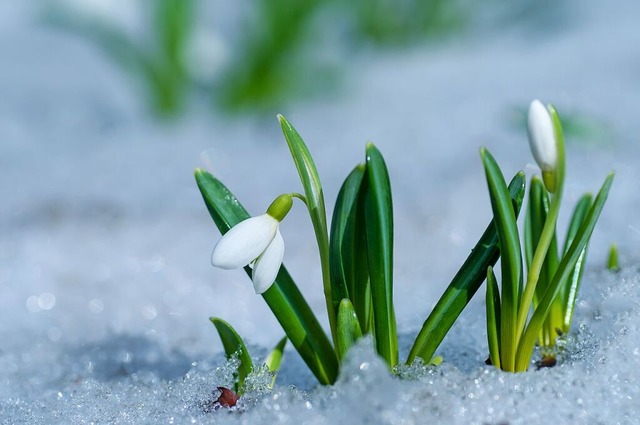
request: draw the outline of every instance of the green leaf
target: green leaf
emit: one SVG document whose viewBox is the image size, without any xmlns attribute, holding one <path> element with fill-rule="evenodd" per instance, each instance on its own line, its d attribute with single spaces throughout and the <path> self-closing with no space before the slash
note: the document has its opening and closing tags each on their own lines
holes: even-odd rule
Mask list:
<svg viewBox="0 0 640 425">
<path fill-rule="evenodd" d="M 270 372 L 277 372 L 280 368 L 283 355 L 284 349 L 288 340 L 288 337 L 283 337 L 265 359 L 264 362 Z"/>
<path fill-rule="evenodd" d="M 488 345 L 490 354 L 491 362 L 496 368 L 500 369 L 500 325 L 501 315 L 499 291 L 495 275 L 491 266 L 487 270 L 486 312 Z"/>
<path fill-rule="evenodd" d="M 609 174 L 569 248 L 559 264 L 557 271 L 544 296 L 534 311 L 521 339 L 518 348 L 516 366 L 516 371 L 522 371 L 527 370 L 533 351 L 537 335 L 555 299 L 562 287 L 562 283 L 569 277 L 589 240 L 606 201 L 614 177 L 613 173 Z"/>
<path fill-rule="evenodd" d="M 613 243 L 610 247 L 607 264 L 607 269 L 614 272 L 619 270 L 620 266 L 619 265 L 618 252 L 617 245 Z"/>
<path fill-rule="evenodd" d="M 390 183 L 387 169 L 382 156 L 375 146 L 369 142 L 366 148 L 365 208 L 368 261 L 371 287 L 374 334 L 374 339 L 377 352 L 387 363 L 391 367 L 396 366 L 398 359 L 397 333 L 393 301 L 393 215 Z"/>
<path fill-rule="evenodd" d="M 238 378 L 234 389 L 240 396 L 244 391 L 244 381 L 246 377 L 253 369 L 253 363 L 246 347 L 242 339 L 232 326 L 224 320 L 212 316 L 209 320 L 213 323 L 217 330 L 223 345 L 227 358 L 231 358 L 235 355 L 237 355 L 240 362 L 238 369 Z"/>
<path fill-rule="evenodd" d="M 275 384 L 276 378 L 282 361 L 284 349 L 288 340 L 288 337 L 283 337 L 265 359 L 264 364 L 267 366 L 268 370 L 274 374 L 273 378 L 271 382 L 270 386 L 271 390 Z"/>
<path fill-rule="evenodd" d="M 559 302 L 563 307 L 564 314 L 561 329 L 564 333 L 569 333 L 578 292 L 584 269 L 588 247 L 588 242 L 587 242 L 572 271 L 566 283 L 564 283 L 560 294 L 555 302 Z M 593 202 L 591 194 L 586 194 L 581 197 L 574 210 L 572 215 L 563 250 L 565 255 L 576 236 L 580 227 L 584 221 Z"/>
<path fill-rule="evenodd" d="M 528 216 L 529 231 L 525 237 L 529 239 L 525 244 L 528 250 L 527 257 L 528 268 L 531 269 L 534 254 L 538 248 L 548 216 L 550 205 L 549 195 L 542 180 L 535 175 L 531 180 L 529 195 Z M 553 234 L 538 276 L 533 295 L 533 302 L 534 308 L 544 294 L 555 273 L 558 263 L 557 241 L 554 228 Z M 562 306 L 559 304 L 553 307 L 543 327 L 540 339 L 541 345 L 550 346 L 554 344 L 557 334 L 555 329 L 561 327 L 563 312 Z"/>
<path fill-rule="evenodd" d="M 507 186 L 501 171 L 495 160 L 487 150 L 482 147 L 481 154 L 486 174 L 494 217 L 500 243 L 501 267 L 502 274 L 501 309 L 501 328 L 500 333 L 501 365 L 504 371 L 513 371 L 517 347 L 516 330 L 516 325 L 522 281 L 522 257 L 516 220 Z"/>
<path fill-rule="evenodd" d="M 412 364 L 416 357 L 421 357 L 426 363 L 430 362 L 437 348 L 460 314 L 485 280 L 487 268 L 496 264 L 499 257 L 499 242 L 495 224 L 492 219 L 488 226 L 467 258 L 447 288 L 426 320 L 414 343 L 407 360 L 408 364 Z M 518 172 L 508 185 L 514 214 L 518 215 L 524 198 L 526 177 L 523 172 Z"/>
<path fill-rule="evenodd" d="M 284 266 L 282 266 L 273 285 L 262 295 L 294 346 L 317 379 L 322 384 L 331 384 L 335 381 L 338 371 L 338 363 L 333 347 L 306 301 Z M 250 216 L 233 194 L 218 180 L 206 171 L 197 168 L 194 175 L 210 215 L 220 231 L 224 234 L 232 227 Z M 252 271 L 249 267 L 245 267 L 245 272 L 250 276 Z"/>
<path fill-rule="evenodd" d="M 339 359 L 342 359 L 349 349 L 362 335 L 360 325 L 353 306 L 349 299 L 344 298 L 338 306 L 337 330 L 338 338 L 337 352 Z"/>
<path fill-rule="evenodd" d="M 159 43 L 162 50 L 164 65 L 173 69 L 173 72 L 186 72 L 183 63 L 186 59 L 185 52 L 189 39 L 190 31 L 194 28 L 193 23 L 193 8 L 194 4 L 193 0 L 157 0 L 155 4 L 155 19 L 154 23 L 155 35 Z"/>
<path fill-rule="evenodd" d="M 313 159 L 305 143 L 296 130 L 281 114 L 277 116 L 298 172 L 305 193 L 306 203 L 315 233 L 320 255 L 323 280 L 323 286 L 331 332 L 335 344 L 336 338 L 336 315 L 331 290 L 329 256 L 329 241 L 323 192 L 319 176 Z"/>
<path fill-rule="evenodd" d="M 332 294 L 336 312 L 342 299 L 349 298 L 353 305 L 364 333 L 368 333 L 371 305 L 371 294 L 367 258 L 364 209 L 364 194 L 361 189 L 365 171 L 365 165 L 360 163 L 349 175 L 343 184 L 338 195 L 331 224 L 330 255 Z"/>
</svg>

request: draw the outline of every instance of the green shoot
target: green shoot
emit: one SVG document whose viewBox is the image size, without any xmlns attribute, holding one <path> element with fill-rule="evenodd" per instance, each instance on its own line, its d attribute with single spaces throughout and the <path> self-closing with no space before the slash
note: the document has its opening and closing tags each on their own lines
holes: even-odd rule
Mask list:
<svg viewBox="0 0 640 425">
<path fill-rule="evenodd" d="M 551 105 L 547 109 L 535 100 L 530 107 L 529 134 L 533 153 L 542 170 L 543 178 L 532 177 L 525 227 L 524 251 L 527 265 L 526 284 L 521 288 L 521 280 L 524 276 L 520 240 L 515 218 L 506 201 L 508 194 L 501 171 L 492 156 L 483 148 L 481 155 L 486 173 L 492 207 L 500 240 L 502 272 L 502 286 L 498 297 L 497 284 L 493 271 L 489 268 L 486 301 L 488 342 L 492 364 L 505 371 L 520 372 L 528 369 L 536 341 L 549 352 L 554 345 L 558 335 L 569 331 L 580 281 L 584 268 L 587 245 L 606 200 L 614 176 L 609 174 L 593 203 L 590 195 L 583 196 L 578 203 L 572 216 L 563 251 L 558 253 L 556 230 L 556 223 L 561 203 L 565 177 L 564 141 L 561 124 L 557 113 Z"/>
</svg>

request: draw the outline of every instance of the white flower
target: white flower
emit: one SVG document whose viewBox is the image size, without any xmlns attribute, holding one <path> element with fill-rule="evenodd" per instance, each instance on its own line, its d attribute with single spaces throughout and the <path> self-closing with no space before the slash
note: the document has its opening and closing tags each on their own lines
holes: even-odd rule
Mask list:
<svg viewBox="0 0 640 425">
<path fill-rule="evenodd" d="M 557 168 L 558 154 L 558 149 L 553 121 L 548 109 L 538 100 L 533 100 L 530 105 L 529 109 L 527 126 L 529 143 L 533 156 L 540 167 L 542 171 L 545 185 L 550 192 L 553 192 L 555 188 L 555 172 Z"/>
<path fill-rule="evenodd" d="M 219 241 L 214 248 L 211 259 L 212 265 L 223 269 L 235 269 L 248 265 L 254 261 L 252 277 L 254 289 L 257 294 L 262 294 L 272 285 L 275 280 L 284 256 L 284 242 L 279 230 L 279 221 L 268 214 L 247 219 L 230 229 Z"/>
<path fill-rule="evenodd" d="M 544 105 L 538 100 L 533 100 L 530 105 L 528 116 L 528 131 L 529 141 L 532 153 L 537 163 L 543 171 L 555 171 L 557 162 L 557 146 L 554 127 L 550 113 Z"/>
</svg>

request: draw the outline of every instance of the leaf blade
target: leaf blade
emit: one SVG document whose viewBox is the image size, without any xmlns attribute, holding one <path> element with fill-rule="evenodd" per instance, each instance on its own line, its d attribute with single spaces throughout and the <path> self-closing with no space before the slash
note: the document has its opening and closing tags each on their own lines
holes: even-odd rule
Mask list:
<svg viewBox="0 0 640 425">
<path fill-rule="evenodd" d="M 499 241 L 493 218 L 467 258 L 446 289 L 425 321 L 414 343 L 407 360 L 408 365 L 412 363 L 416 357 L 421 357 L 426 363 L 430 362 L 436 350 L 455 321 L 483 283 L 486 277 L 486 271 L 489 266 L 494 266 L 499 257 Z M 518 215 L 524 198 L 526 178 L 523 172 L 519 172 L 514 176 L 509 185 L 509 189 L 514 213 Z"/>
<path fill-rule="evenodd" d="M 305 193 L 306 203 L 312 223 L 318 246 L 321 264 L 326 305 L 332 336 L 335 344 L 336 338 L 336 312 L 334 306 L 330 277 L 329 240 L 325 205 L 321 181 L 311 154 L 299 133 L 281 114 L 277 116 L 300 178 Z"/>
<path fill-rule="evenodd" d="M 398 359 L 398 349 L 397 334 L 393 301 L 393 215 L 390 183 L 387 168 L 381 154 L 373 144 L 369 143 L 366 148 L 366 167 L 365 204 L 367 247 L 371 291 L 375 346 L 378 353 L 387 363 L 391 367 L 396 366 Z"/>
<path fill-rule="evenodd" d="M 253 369 L 253 362 L 242 339 L 232 326 L 228 322 L 216 317 L 211 317 L 210 320 L 215 327 L 223 344 L 226 356 L 229 359 L 237 354 L 240 362 L 238 369 L 238 378 L 234 389 L 240 396 L 244 391 L 244 381 L 246 377 Z"/>
<path fill-rule="evenodd" d="M 337 322 L 338 338 L 337 353 L 339 359 L 343 359 L 346 353 L 355 342 L 362 337 L 362 334 L 359 322 L 353 305 L 350 300 L 345 298 L 340 302 L 338 309 L 338 318 Z"/>
<path fill-rule="evenodd" d="M 495 160 L 487 150 L 483 148 L 480 153 L 485 170 L 500 246 L 502 278 L 501 305 L 501 329 L 500 333 L 501 363 L 503 370 L 512 371 L 515 366 L 515 362 L 517 347 L 516 329 L 517 323 L 517 318 L 522 281 L 522 257 L 515 214 L 511 205 L 509 193 L 501 171 Z"/>
<path fill-rule="evenodd" d="M 491 362 L 496 368 L 500 369 L 500 323 L 501 317 L 500 300 L 496 278 L 491 266 L 487 269 L 486 312 L 487 332 L 488 344 Z"/>
</svg>

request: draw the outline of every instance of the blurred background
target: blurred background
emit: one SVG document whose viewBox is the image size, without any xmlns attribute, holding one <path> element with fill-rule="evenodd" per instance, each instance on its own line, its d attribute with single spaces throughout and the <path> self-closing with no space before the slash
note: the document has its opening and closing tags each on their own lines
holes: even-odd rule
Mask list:
<svg viewBox="0 0 640 425">
<path fill-rule="evenodd" d="M 231 3 L 197 0 L 41 0 L 24 5 L 14 5 L 6 0 L 3 13 L 7 25 L 17 25 L 27 19 L 31 28 L 100 56 L 103 65 L 118 71 L 128 91 L 134 92 L 143 106 L 160 120 L 174 118 L 194 109 L 210 109 L 215 113 L 269 113 L 306 99 L 344 93 L 349 83 L 375 57 L 472 45 L 480 38 L 547 39 L 555 36 L 580 20 L 580 11 L 571 8 L 568 0 L 558 2 L 526 0 L 514 2 L 491 0 L 480 3 L 467 0 L 355 0 L 314 0 L 303 2 L 292 0 L 243 0 Z M 53 62 L 41 56 L 42 65 Z"/>
<path fill-rule="evenodd" d="M 564 121 L 568 146 L 568 186 L 560 228 L 564 228 L 572 204 L 584 191 L 596 191 L 609 169 L 618 172 L 611 198 L 597 227 L 589 257 L 593 270 L 604 266 L 609 243 L 618 242 L 624 265 L 637 264 L 640 254 L 639 179 L 640 89 L 640 3 L 629 0 L 606 2 L 575 0 L 305 0 L 54 0 L 24 1 L 0 0 L 0 360 L 3 364 L 0 394 L 24 393 L 87 376 L 105 380 L 148 368 L 166 379 L 181 376 L 194 361 L 222 351 L 208 316 L 217 315 L 229 321 L 253 344 L 268 348 L 281 337 L 279 327 L 242 272 L 215 270 L 208 264 L 211 250 L 219 235 L 207 214 L 192 177 L 193 167 L 205 165 L 223 180 L 253 214 L 259 214 L 279 194 L 301 189 L 274 115 L 282 112 L 298 128 L 316 160 L 330 211 L 342 180 L 363 157 L 365 141 L 373 140 L 386 157 L 394 190 L 396 252 L 395 291 L 400 333 L 414 334 L 490 219 L 490 207 L 477 148 L 487 145 L 510 177 L 519 169 L 535 173 L 527 146 L 523 115 L 533 97 L 556 105 Z M 326 324 L 317 255 L 308 218 L 298 205 L 282 225 L 287 247 L 285 262 L 320 318 Z M 485 356 L 480 320 L 465 323 L 480 335 L 476 345 L 460 342 L 478 358 Z"/>
</svg>

